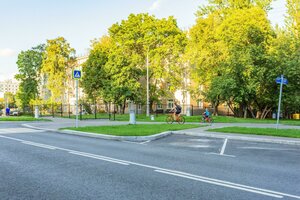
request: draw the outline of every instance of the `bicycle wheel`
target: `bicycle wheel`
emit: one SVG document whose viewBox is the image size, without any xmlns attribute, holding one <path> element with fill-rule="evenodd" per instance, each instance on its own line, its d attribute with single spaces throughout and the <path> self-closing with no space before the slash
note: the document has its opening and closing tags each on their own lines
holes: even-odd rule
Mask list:
<svg viewBox="0 0 300 200">
<path fill-rule="evenodd" d="M 182 116 L 181 115 L 179 119 L 178 120 L 179 125 L 180 124 L 184 124 L 185 122 L 185 118 Z"/>
<path fill-rule="evenodd" d="M 172 124 L 173 122 L 173 117 L 171 116 L 167 116 L 166 119 L 167 124 Z"/>
<path fill-rule="evenodd" d="M 211 126 L 213 122 L 213 121 L 212 117 L 211 119 L 210 117 L 208 122 Z"/>
</svg>

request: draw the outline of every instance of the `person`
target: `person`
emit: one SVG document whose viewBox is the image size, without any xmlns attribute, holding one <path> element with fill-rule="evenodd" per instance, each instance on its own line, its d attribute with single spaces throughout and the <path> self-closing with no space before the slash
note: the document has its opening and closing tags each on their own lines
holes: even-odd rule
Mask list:
<svg viewBox="0 0 300 200">
<path fill-rule="evenodd" d="M 209 118 L 210 114 L 209 110 L 207 109 L 209 108 L 205 108 L 205 112 L 204 110 L 203 115 L 204 120 L 207 120 Z"/>
<path fill-rule="evenodd" d="M 6 109 L 6 116 L 9 116 L 10 114 L 10 108 L 8 106 Z"/>
<path fill-rule="evenodd" d="M 180 115 L 182 109 L 180 105 L 175 101 L 174 103 L 174 107 L 172 108 L 170 112 L 173 112 L 173 120 L 174 118 L 177 122 Z"/>
</svg>

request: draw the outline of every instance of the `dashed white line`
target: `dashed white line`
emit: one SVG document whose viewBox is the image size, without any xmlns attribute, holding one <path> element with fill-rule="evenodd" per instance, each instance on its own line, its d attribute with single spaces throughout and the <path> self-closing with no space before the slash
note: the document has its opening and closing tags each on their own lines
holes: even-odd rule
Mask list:
<svg viewBox="0 0 300 200">
<path fill-rule="evenodd" d="M 57 149 L 55 147 L 48 145 L 37 143 L 24 141 L 21 143 L 34 146 L 38 147 L 43 148 L 54 150 Z"/>
<path fill-rule="evenodd" d="M 87 157 L 96 159 L 110 162 L 119 164 L 124 165 L 130 165 L 128 164 L 130 163 L 126 162 L 120 160 L 107 157 L 93 154 L 85 153 L 83 152 L 73 151 L 68 152 L 71 154 Z"/>
</svg>

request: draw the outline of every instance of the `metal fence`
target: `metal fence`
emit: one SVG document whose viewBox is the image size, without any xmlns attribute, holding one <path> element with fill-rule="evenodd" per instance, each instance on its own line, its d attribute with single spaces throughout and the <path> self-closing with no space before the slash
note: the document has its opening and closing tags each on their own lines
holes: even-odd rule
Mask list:
<svg viewBox="0 0 300 200">
<path fill-rule="evenodd" d="M 117 114 L 129 114 L 129 108 L 127 104 L 124 106 L 111 103 L 99 104 L 87 103 L 83 103 L 79 105 L 79 120 L 90 119 L 106 119 L 115 120 Z M 76 106 L 68 104 L 42 104 L 44 105 L 28 106 L 23 109 L 21 113 L 26 115 L 30 115 L 34 116 L 35 107 L 37 106 L 39 110 L 39 115 L 42 117 L 48 116 L 51 117 L 55 117 L 76 118 Z M 190 104 L 181 104 L 182 110 L 182 114 L 192 116 L 198 116 L 202 114 L 205 110 L 205 108 L 197 106 Z M 154 104 L 150 106 L 150 115 L 158 115 L 165 114 L 169 113 L 172 108 L 170 104 Z M 136 114 L 146 114 L 146 104 L 135 104 L 135 110 Z M 229 115 L 231 114 L 228 109 L 220 109 L 219 107 L 218 114 L 221 115 Z M 207 109 L 212 113 L 215 111 L 212 107 Z"/>
</svg>

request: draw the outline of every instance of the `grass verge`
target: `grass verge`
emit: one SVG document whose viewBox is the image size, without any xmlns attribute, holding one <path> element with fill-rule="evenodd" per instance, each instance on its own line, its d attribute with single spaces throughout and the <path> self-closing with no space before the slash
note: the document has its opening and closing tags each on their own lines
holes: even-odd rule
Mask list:
<svg viewBox="0 0 300 200">
<path fill-rule="evenodd" d="M 213 116 L 214 122 L 217 123 L 261 123 L 272 124 L 276 124 L 276 119 L 261 119 L 245 118 L 247 119 L 234 117 L 226 116 Z M 154 120 L 152 121 L 149 116 L 148 118 L 145 114 L 137 114 L 136 116 L 136 120 L 142 122 L 165 122 L 167 115 L 168 114 L 162 114 L 154 115 Z M 198 115 L 196 116 L 184 116 L 187 123 L 188 122 L 200 122 L 202 116 Z M 280 124 L 293 125 L 300 126 L 300 120 L 280 120 Z M 115 116 L 115 120 L 118 121 L 129 121 L 129 114 L 116 114 Z M 108 114 L 97 114 L 98 119 L 99 118 L 108 118 Z M 83 119 L 87 119 L 94 118 L 94 115 L 83 115 L 82 117 Z M 113 115 L 111 115 L 111 119 L 113 119 Z"/>
<path fill-rule="evenodd" d="M 257 128 L 239 127 L 225 127 L 223 128 L 210 129 L 206 131 L 214 132 L 231 133 L 248 134 L 259 135 L 274 136 L 285 137 L 296 138 L 300 138 L 300 129 L 284 129 L 266 128 Z"/>
<path fill-rule="evenodd" d="M 147 136 L 156 134 L 167 131 L 174 131 L 186 129 L 196 128 L 201 127 L 200 125 L 192 124 L 185 124 L 181 125 L 177 124 L 138 124 L 136 125 L 127 125 L 105 126 L 91 126 L 75 128 L 71 127 L 65 128 L 62 129 L 65 130 L 72 130 L 86 132 L 101 134 L 120 136 Z"/>
<path fill-rule="evenodd" d="M 42 118 L 37 119 L 33 117 L 27 116 L 10 116 L 8 117 L 0 117 L 0 121 L 52 121 L 48 119 L 40 119 Z"/>
</svg>

